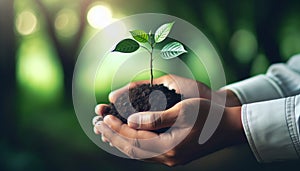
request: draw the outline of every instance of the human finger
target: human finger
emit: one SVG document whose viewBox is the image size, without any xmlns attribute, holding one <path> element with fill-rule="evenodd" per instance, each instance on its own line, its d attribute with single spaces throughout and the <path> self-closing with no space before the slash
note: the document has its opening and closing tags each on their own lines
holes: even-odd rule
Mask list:
<svg viewBox="0 0 300 171">
<path fill-rule="evenodd" d="M 108 112 L 110 108 L 109 105 L 105 104 L 98 104 L 97 106 L 96 104 L 95 111 L 96 115 L 97 113 L 102 119 L 103 117 L 103 113 L 107 113 Z"/>
<path fill-rule="evenodd" d="M 100 134 L 102 133 L 94 126 L 93 130 L 95 134 L 99 135 Z"/>
<path fill-rule="evenodd" d="M 153 132 L 147 131 L 138 130 L 131 128 L 126 124 L 125 124 L 120 120 L 114 116 L 112 115 L 107 115 L 104 119 L 103 121 L 112 129 L 123 136 L 129 138 L 144 139 L 148 139 L 152 138 L 157 137 L 157 134 Z"/>
<path fill-rule="evenodd" d="M 128 125 L 132 128 L 142 130 L 158 130 L 158 129 L 171 127 L 176 121 L 180 112 L 180 110 L 182 105 L 183 104 L 179 103 L 167 110 L 161 111 L 151 111 L 134 113 L 128 117 Z"/>
<path fill-rule="evenodd" d="M 147 80 L 144 81 L 132 82 L 119 89 L 115 90 L 111 92 L 110 92 L 109 96 L 109 100 L 112 104 L 113 103 L 117 100 L 117 98 L 120 96 L 125 93 L 129 91 L 129 89 L 130 89 L 142 84 L 149 83 L 149 81 L 145 81 Z"/>
<path fill-rule="evenodd" d="M 108 125 L 103 122 L 100 123 L 99 130 L 100 128 L 103 135 L 104 135 L 111 144 L 129 157 L 135 159 L 142 159 L 151 158 L 159 155 L 160 154 L 152 151 L 147 151 L 138 147 L 137 143 L 139 143 L 138 141 L 134 141 L 132 140 L 119 135 L 118 133 L 111 129 Z"/>
<path fill-rule="evenodd" d="M 151 82 L 148 80 L 142 80 L 140 81 L 132 82 L 126 85 L 119 89 L 112 91 L 109 95 L 109 101 L 113 103 L 115 102 L 118 97 L 124 93 L 130 91 L 128 90 L 142 84 L 148 84 Z M 158 78 L 153 79 L 153 84 L 163 84 L 168 87 L 169 85 L 169 83 L 172 78 L 172 76 L 170 75 L 165 75 Z M 173 80 L 172 82 L 174 82 Z"/>
<path fill-rule="evenodd" d="M 151 131 L 139 130 L 134 129 L 129 127 L 127 124 L 123 124 L 119 119 L 111 115 L 109 115 L 104 118 L 104 123 L 107 125 L 114 131 L 119 135 L 127 139 L 132 142 L 132 144 L 137 146 L 145 150 L 149 150 L 162 153 L 168 149 L 172 143 L 172 141 L 166 138 L 166 137 Z"/>
</svg>

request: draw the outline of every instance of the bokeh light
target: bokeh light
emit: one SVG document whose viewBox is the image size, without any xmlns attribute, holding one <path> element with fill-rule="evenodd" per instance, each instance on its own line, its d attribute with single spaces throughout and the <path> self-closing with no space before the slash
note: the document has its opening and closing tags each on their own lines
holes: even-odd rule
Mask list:
<svg viewBox="0 0 300 171">
<path fill-rule="evenodd" d="M 299 47 L 300 41 L 300 25 L 299 18 L 300 14 L 295 14 L 293 15 L 288 15 L 288 18 L 283 22 L 283 26 L 280 31 L 280 35 L 278 36 L 280 41 L 279 40 L 280 48 L 280 52 L 284 60 L 288 60 L 290 56 L 291 56 L 300 52 L 300 45 Z"/>
<path fill-rule="evenodd" d="M 63 77 L 61 67 L 56 58 L 54 58 L 55 54 L 47 42 L 42 39 L 37 38 L 24 40 L 23 41 L 20 48 L 18 52 L 17 71 L 17 79 L 21 87 L 25 89 L 32 94 L 36 94 L 44 98 L 51 99 L 57 96 L 58 92 L 62 89 L 63 83 Z"/>
<path fill-rule="evenodd" d="M 247 63 L 256 55 L 258 47 L 256 38 L 254 34 L 250 31 L 245 29 L 239 29 L 241 30 L 237 30 L 233 35 L 230 41 L 230 47 L 232 52 L 234 56 L 238 60 L 242 63 Z"/>
<path fill-rule="evenodd" d="M 69 37 L 74 35 L 78 31 L 79 25 L 79 19 L 75 11 L 67 8 L 63 8 L 65 9 L 60 10 L 57 15 L 55 19 L 55 28 L 58 35 L 64 37 Z"/>
<path fill-rule="evenodd" d="M 255 58 L 253 62 L 252 67 L 250 73 L 253 77 L 254 76 L 258 74 L 262 74 L 266 73 L 267 70 L 269 65 L 270 65 L 270 63 L 267 58 L 264 54 L 258 54 Z"/>
<path fill-rule="evenodd" d="M 88 12 L 87 17 L 88 23 L 93 27 L 97 29 L 99 29 L 103 28 L 112 22 L 113 22 L 112 14 L 111 9 L 106 6 L 102 5 L 93 5 Z"/>
<path fill-rule="evenodd" d="M 26 10 L 17 15 L 16 24 L 16 28 L 19 34 L 20 33 L 22 35 L 29 35 L 36 31 L 37 27 L 37 18 L 35 14 L 32 11 Z"/>
</svg>

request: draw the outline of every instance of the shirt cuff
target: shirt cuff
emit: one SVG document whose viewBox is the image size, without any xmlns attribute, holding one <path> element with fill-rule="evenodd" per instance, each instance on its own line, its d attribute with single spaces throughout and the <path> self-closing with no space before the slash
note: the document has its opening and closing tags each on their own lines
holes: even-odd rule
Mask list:
<svg viewBox="0 0 300 171">
<path fill-rule="evenodd" d="M 246 136 L 248 140 L 250 146 L 255 156 L 259 162 L 268 162 L 288 160 L 295 159 L 299 159 L 300 150 L 299 127 L 297 124 L 299 122 L 299 118 L 295 112 L 299 112 L 299 107 L 300 95 L 296 99 L 295 96 L 283 99 L 254 103 L 242 106 L 242 121 Z"/>
<path fill-rule="evenodd" d="M 264 101 L 272 99 L 276 99 L 279 98 L 284 97 L 284 95 L 282 91 L 278 85 L 271 79 L 268 76 L 264 75 L 259 75 L 254 77 L 232 84 L 228 85 L 223 88 L 228 89 L 229 89 L 234 92 L 239 99 L 242 104 L 252 103 L 253 102 Z"/>
</svg>

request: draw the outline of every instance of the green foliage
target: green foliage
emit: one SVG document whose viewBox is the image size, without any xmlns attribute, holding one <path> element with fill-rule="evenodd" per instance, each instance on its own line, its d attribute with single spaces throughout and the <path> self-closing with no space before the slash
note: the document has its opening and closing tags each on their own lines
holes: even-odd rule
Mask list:
<svg viewBox="0 0 300 171">
<path fill-rule="evenodd" d="M 133 38 L 137 41 L 141 43 L 145 43 L 149 41 L 149 37 L 147 33 L 145 31 L 141 30 L 133 30 L 135 31 L 130 31 L 131 34 Z"/>
<path fill-rule="evenodd" d="M 171 59 L 176 57 L 182 54 L 187 52 L 184 48 L 182 44 L 178 42 L 172 42 L 168 44 L 163 47 L 161 51 L 161 57 L 164 59 Z"/>
<path fill-rule="evenodd" d="M 157 43 L 161 42 L 166 39 L 166 38 L 170 32 L 173 26 L 174 22 L 170 23 L 168 23 L 164 24 L 157 29 L 155 33 L 154 38 L 155 42 Z"/>
<path fill-rule="evenodd" d="M 113 51 L 114 53 L 114 51 L 126 53 L 131 53 L 137 50 L 138 48 L 139 50 L 140 45 L 135 41 L 131 39 L 125 39 L 123 40 L 117 44 L 117 45 Z"/>
<path fill-rule="evenodd" d="M 172 23 L 166 23 L 162 25 L 155 31 L 154 38 L 154 43 L 152 39 L 152 35 L 151 30 L 148 35 L 145 31 L 141 30 L 136 30 L 130 31 L 131 35 L 134 39 L 126 39 L 122 40 L 118 43 L 113 51 L 114 52 L 130 53 L 134 52 L 139 49 L 139 47 L 146 49 L 148 53 L 149 52 L 151 60 L 150 61 L 150 83 L 152 86 L 153 80 L 153 48 L 154 50 L 156 44 L 161 42 L 165 40 L 168 36 L 174 24 L 174 22 L 170 22 Z M 178 42 L 171 42 L 163 47 L 160 53 L 162 58 L 165 59 L 171 59 L 177 57 L 182 54 L 187 52 L 182 44 Z M 138 44 L 140 43 L 148 43 L 149 46 L 150 44 L 151 49 L 150 49 L 145 46 Z"/>
</svg>

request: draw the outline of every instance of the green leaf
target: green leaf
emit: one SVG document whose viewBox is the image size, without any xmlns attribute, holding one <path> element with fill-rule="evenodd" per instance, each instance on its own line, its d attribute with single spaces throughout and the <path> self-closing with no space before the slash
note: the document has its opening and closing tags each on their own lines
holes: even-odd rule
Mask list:
<svg viewBox="0 0 300 171">
<path fill-rule="evenodd" d="M 113 51 L 113 52 L 118 51 L 116 52 L 130 53 L 136 51 L 138 48 L 139 50 L 140 45 L 135 41 L 131 39 L 125 39 L 123 40 L 118 43 Z"/>
<path fill-rule="evenodd" d="M 149 38 L 147 33 L 145 31 L 141 30 L 134 30 L 129 32 L 131 33 L 131 34 L 136 41 L 143 43 L 148 42 Z"/>
<path fill-rule="evenodd" d="M 177 42 L 173 42 L 169 43 L 162 48 L 161 53 L 162 54 L 160 54 L 163 59 L 171 59 L 176 57 L 184 53 L 188 53 L 187 52 L 184 48 L 184 47 L 181 43 Z"/>
<path fill-rule="evenodd" d="M 172 23 L 168 23 L 164 24 L 157 29 L 154 36 L 154 39 L 156 43 L 163 42 L 161 41 L 165 40 L 168 35 L 169 34 L 174 23 L 173 21 Z"/>
</svg>

